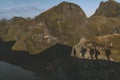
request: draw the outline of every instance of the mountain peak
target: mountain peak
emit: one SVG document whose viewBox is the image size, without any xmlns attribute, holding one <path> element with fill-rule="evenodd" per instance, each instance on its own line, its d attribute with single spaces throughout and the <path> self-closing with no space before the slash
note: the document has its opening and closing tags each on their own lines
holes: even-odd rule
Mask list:
<svg viewBox="0 0 120 80">
<path fill-rule="evenodd" d="M 70 2 L 64 1 L 59 4 L 70 4 Z"/>
<path fill-rule="evenodd" d="M 107 0 L 111 2 L 116 1 L 114 0 Z"/>
<path fill-rule="evenodd" d="M 75 5 L 79 6 L 77 4 L 69 2 L 64 1 L 59 4 L 57 5 L 63 5 L 61 6 L 70 5 Z"/>
<path fill-rule="evenodd" d="M 78 5 L 74 3 L 64 1 L 62 2 L 61 3 L 57 5 L 57 9 L 58 8 L 63 11 L 67 11 L 65 10 L 69 11 L 67 10 L 71 11 L 73 10 L 77 11 L 75 10 L 82 11 L 83 14 L 85 15 L 85 14 L 81 7 Z"/>
<path fill-rule="evenodd" d="M 114 2 L 116 0 L 107 0 L 110 2 Z"/>
<path fill-rule="evenodd" d="M 114 0 L 109 0 L 105 2 L 102 1 L 100 4 L 99 8 L 98 8 L 93 16 L 98 16 L 111 17 L 120 17 L 120 3 L 119 3 Z"/>
</svg>

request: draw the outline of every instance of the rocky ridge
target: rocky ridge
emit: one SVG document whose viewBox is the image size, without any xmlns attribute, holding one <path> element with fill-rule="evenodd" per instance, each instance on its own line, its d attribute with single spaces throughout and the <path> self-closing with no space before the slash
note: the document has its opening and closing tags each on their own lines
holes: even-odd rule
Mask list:
<svg viewBox="0 0 120 80">
<path fill-rule="evenodd" d="M 68 45 L 73 46 L 78 43 L 81 37 L 84 37 L 88 39 L 92 37 L 103 36 L 103 35 L 112 34 L 119 34 L 120 32 L 120 21 L 118 17 L 120 15 L 115 16 L 109 15 L 111 16 L 104 16 L 110 14 L 105 12 L 108 10 L 111 14 L 111 10 L 116 11 L 115 15 L 120 13 L 117 11 L 116 10 L 116 8 L 119 8 L 119 3 L 115 1 L 107 1 L 105 2 L 101 2 L 100 6 L 99 7 L 96 11 L 94 15 L 89 18 L 87 18 L 84 12 L 78 5 L 71 3 L 67 2 L 63 2 L 52 8 L 46 11 L 32 19 L 26 19 L 19 17 L 14 17 L 14 18 L 10 20 L 6 20 L 0 21 L 0 26 L 3 26 L 1 27 L 0 37 L 5 41 L 9 41 L 13 40 L 17 41 L 15 45 L 11 48 L 14 50 L 17 50 L 28 51 L 33 54 L 34 52 L 35 54 L 43 51 L 53 45 L 57 43 L 60 43 Z M 114 9 L 107 9 L 106 6 L 113 7 L 111 6 L 116 6 L 112 8 Z M 103 14 L 101 13 L 105 14 L 106 15 L 102 15 Z M 101 15 L 97 15 L 100 14 L 102 14 Z"/>
</svg>

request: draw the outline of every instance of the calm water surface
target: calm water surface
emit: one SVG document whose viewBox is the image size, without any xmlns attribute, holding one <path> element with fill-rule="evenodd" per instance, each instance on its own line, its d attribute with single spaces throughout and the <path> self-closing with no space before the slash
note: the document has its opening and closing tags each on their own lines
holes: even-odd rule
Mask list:
<svg viewBox="0 0 120 80">
<path fill-rule="evenodd" d="M 5 62 L 0 61 L 0 80 L 43 80 L 39 78 L 34 76 L 36 74 L 31 71 L 25 70 L 18 66 L 13 65 Z"/>
</svg>

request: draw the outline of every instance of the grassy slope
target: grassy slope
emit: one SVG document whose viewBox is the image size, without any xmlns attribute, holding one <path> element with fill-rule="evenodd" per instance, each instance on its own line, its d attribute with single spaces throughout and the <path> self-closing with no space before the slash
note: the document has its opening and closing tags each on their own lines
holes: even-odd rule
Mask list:
<svg viewBox="0 0 120 80">
<path fill-rule="evenodd" d="M 112 42 L 112 48 L 111 49 L 112 53 L 111 58 L 115 59 L 116 61 L 120 61 L 120 34 L 110 34 L 112 35 L 108 34 L 110 35 L 99 36 L 99 37 L 92 38 L 88 40 L 88 43 L 93 42 L 94 42 L 105 47 L 110 47 L 110 46 Z"/>
</svg>

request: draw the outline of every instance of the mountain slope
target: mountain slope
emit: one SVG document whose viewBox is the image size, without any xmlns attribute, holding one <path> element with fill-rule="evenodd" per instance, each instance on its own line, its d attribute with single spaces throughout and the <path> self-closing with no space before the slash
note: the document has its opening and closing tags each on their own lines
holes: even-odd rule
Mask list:
<svg viewBox="0 0 120 80">
<path fill-rule="evenodd" d="M 110 1 L 102 2 L 101 1 L 99 8 L 98 8 L 93 16 L 98 16 L 111 17 L 117 17 L 115 18 L 120 17 L 120 3 L 117 2 L 113 0 L 108 0 Z"/>
<path fill-rule="evenodd" d="M 120 8 L 120 3 L 117 2 L 113 0 L 109 0 L 104 2 L 103 1 L 101 2 L 98 8 L 94 14 L 88 19 L 87 28 L 92 31 L 93 34 L 95 34 L 95 36 L 100 36 L 108 34 L 120 33 L 120 21 L 119 23 L 120 19 L 119 17 L 120 15 L 120 10 L 119 12 Z"/>
<path fill-rule="evenodd" d="M 69 45 L 73 45 L 78 42 L 81 36 L 80 34 L 82 34 L 85 29 L 84 24 L 85 26 L 85 21 L 87 18 L 85 14 L 81 8 L 77 5 L 72 3 L 64 2 L 62 2 L 56 6 L 46 11 L 38 16 L 37 16 L 33 19 L 32 20 L 33 24 L 34 22 L 36 23 L 36 27 L 35 27 L 28 32 L 28 33 L 19 40 L 17 42 L 13 47 L 14 50 L 28 50 L 32 53 L 36 53 L 40 52 L 49 47 L 53 45 L 58 42 L 61 43 L 63 43 Z"/>
<path fill-rule="evenodd" d="M 89 29 L 91 32 L 92 33 L 96 36 L 100 36 L 108 34 L 120 33 L 120 19 L 116 18 L 109 18 L 101 16 L 93 16 L 88 19 L 88 23 L 86 25 L 88 30 Z"/>
<path fill-rule="evenodd" d="M 120 51 L 120 43 L 119 42 L 120 38 L 120 34 L 107 34 L 109 35 L 100 36 L 92 38 L 89 39 L 86 43 L 88 44 L 93 43 L 94 45 L 94 43 L 101 46 L 110 48 L 110 49 L 112 53 L 110 57 L 115 61 L 119 62 L 120 60 L 120 56 L 119 58 L 120 54 L 119 55 Z"/>
<path fill-rule="evenodd" d="M 0 26 L 2 26 L 0 30 L 1 30 L 0 35 L 3 40 L 7 40 L 7 41 L 11 40 L 15 40 L 17 41 L 15 45 L 11 48 L 14 50 L 23 50 L 28 51 L 31 53 L 38 53 L 48 48 L 57 43 L 60 43 L 72 46 L 78 43 L 81 37 L 85 37 L 87 38 L 101 36 L 108 34 L 112 34 L 116 33 L 119 34 L 120 32 L 120 24 L 119 15 L 116 16 L 110 15 L 111 10 L 117 12 L 114 14 L 119 14 L 119 11 L 116 11 L 117 6 L 119 9 L 120 4 L 114 1 L 109 0 L 111 1 L 101 2 L 101 3 L 99 7 L 96 11 L 96 12 L 92 17 L 88 18 L 86 16 L 83 10 L 77 5 L 73 3 L 65 2 L 63 2 L 53 7 L 39 15 L 32 19 L 26 19 L 17 17 L 10 20 L 8 20 L 0 21 Z M 113 7 L 113 9 L 108 9 L 109 7 Z"/>
<path fill-rule="evenodd" d="M 1 30 L 0 35 L 1 33 L 0 37 L 4 40 L 7 41 L 12 40 L 16 40 L 20 39 L 20 37 L 24 35 L 28 30 L 27 30 L 29 25 L 30 28 L 29 23 L 30 22 L 25 19 L 21 17 L 15 17 L 9 20 L 5 21 L 4 20 L 4 25 L 0 24 L 1 28 L 0 26 Z M 2 35 L 3 34 L 5 35 Z"/>
</svg>

